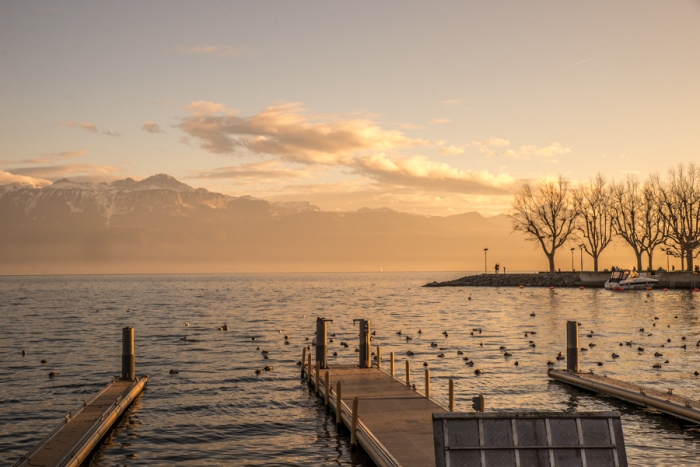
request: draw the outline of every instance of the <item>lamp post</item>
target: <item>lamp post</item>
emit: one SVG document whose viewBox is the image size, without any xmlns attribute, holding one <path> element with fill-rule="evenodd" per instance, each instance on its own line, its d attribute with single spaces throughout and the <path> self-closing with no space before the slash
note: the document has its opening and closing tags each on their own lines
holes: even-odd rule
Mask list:
<svg viewBox="0 0 700 467">
<path fill-rule="evenodd" d="M 487 271 L 487 254 L 488 248 L 484 248 L 485 260 L 485 267 L 484 272 L 486 275 Z"/>
<path fill-rule="evenodd" d="M 575 247 L 571 247 L 570 252 L 571 250 L 572 258 L 572 273 L 574 270 L 574 253 Z"/>
<path fill-rule="evenodd" d="M 581 267 L 580 271 L 583 272 L 583 252 L 584 244 L 580 244 L 579 246 L 580 250 L 580 257 Z"/>
<path fill-rule="evenodd" d="M 670 253 L 667 249 L 666 251 L 667 259 L 667 270 L 665 271 L 669 272 L 670 270 Z"/>
</svg>

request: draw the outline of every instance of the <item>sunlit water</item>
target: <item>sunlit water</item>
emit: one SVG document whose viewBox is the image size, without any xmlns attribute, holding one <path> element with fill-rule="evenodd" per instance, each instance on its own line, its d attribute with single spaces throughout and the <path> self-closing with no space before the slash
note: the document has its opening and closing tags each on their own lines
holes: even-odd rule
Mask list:
<svg viewBox="0 0 700 467">
<path fill-rule="evenodd" d="M 457 410 L 471 411 L 471 396 L 484 393 L 488 410 L 620 410 L 630 465 L 697 465 L 700 452 L 700 431 L 692 425 L 562 385 L 548 379 L 546 362 L 565 350 L 565 320 L 574 318 L 582 322 L 581 346 L 597 345 L 581 355 L 584 369 L 696 398 L 700 397 L 699 379 L 692 374 L 700 368 L 700 329 L 698 325 L 700 296 L 689 291 L 611 292 L 601 290 L 489 288 L 422 288 L 423 283 L 459 277 L 458 273 L 378 273 L 374 274 L 311 274 L 23 277 L 0 277 L 0 316 L 3 328 L 0 343 L 0 451 L 4 464 L 12 464 L 47 434 L 64 416 L 120 372 L 121 328 L 128 325 L 136 327 L 137 373 L 151 377 L 146 390 L 89 463 L 95 466 L 128 465 L 372 465 L 362 454 L 350 451 L 347 433 L 337 431 L 333 420 L 300 380 L 298 362 L 303 347 L 313 335 L 317 315 L 335 320 L 328 328 L 337 338 L 330 346 L 331 362 L 356 362 L 356 333 L 352 318 L 368 318 L 386 357 L 394 350 L 401 377 L 407 349 L 413 351 L 414 380 L 420 381 L 423 361 L 430 363 L 433 397 L 446 404 L 448 377 L 455 380 Z M 461 349 L 485 373 L 477 377 L 456 352 Z M 271 364 L 273 371 L 256 376 L 254 370 Z M 505 346 L 514 356 L 505 359 L 498 347 Z M 652 364 L 669 359 L 660 371 L 652 369 Z M 636 345 L 619 347 L 620 342 L 632 340 Z M 260 350 L 268 350 L 270 359 L 264 360 Z M 51 370 L 60 374 L 52 380 L 47 376 Z M 352 344 L 346 349 L 338 345 L 342 340 Z M 227 322 L 229 332 L 216 330 Z M 284 335 L 289 335 L 291 344 L 284 346 Z M 665 354 L 655 359 L 655 350 Z M 612 360 L 613 351 L 622 357 Z"/>
</svg>

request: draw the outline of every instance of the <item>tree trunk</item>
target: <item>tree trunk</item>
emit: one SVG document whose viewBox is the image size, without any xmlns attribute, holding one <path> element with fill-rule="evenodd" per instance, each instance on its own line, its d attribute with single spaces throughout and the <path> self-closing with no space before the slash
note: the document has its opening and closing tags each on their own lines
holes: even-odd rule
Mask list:
<svg viewBox="0 0 700 467">
<path fill-rule="evenodd" d="M 687 269 L 690 271 L 694 270 L 693 269 L 693 259 L 694 261 L 693 255 L 693 251 L 692 249 L 688 249 L 686 253 L 687 263 Z"/>
<path fill-rule="evenodd" d="M 653 254 L 650 252 L 647 253 L 648 257 L 648 271 L 653 271 Z"/>
<path fill-rule="evenodd" d="M 594 272 L 598 272 L 598 261 L 599 257 L 596 255 L 597 256 L 593 256 L 594 266 Z"/>
<path fill-rule="evenodd" d="M 640 250 L 639 252 L 635 252 L 635 253 L 637 260 L 637 271 L 642 271 L 642 253 Z"/>
<path fill-rule="evenodd" d="M 550 273 L 554 273 L 555 272 L 554 253 L 550 254 L 546 254 L 549 262 Z"/>
</svg>

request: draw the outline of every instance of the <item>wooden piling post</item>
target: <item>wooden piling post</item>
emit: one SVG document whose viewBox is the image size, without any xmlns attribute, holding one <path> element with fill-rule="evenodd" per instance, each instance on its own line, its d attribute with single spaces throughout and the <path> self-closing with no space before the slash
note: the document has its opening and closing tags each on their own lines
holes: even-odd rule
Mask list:
<svg viewBox="0 0 700 467">
<path fill-rule="evenodd" d="M 324 380 L 325 384 L 325 406 L 328 407 L 330 402 L 330 384 L 329 371 L 325 371 L 325 376 Z"/>
<path fill-rule="evenodd" d="M 377 346 L 377 352 L 376 357 L 377 355 L 377 367 L 381 369 L 381 355 L 380 346 Z"/>
<path fill-rule="evenodd" d="M 315 370 L 315 391 L 318 396 L 320 393 L 320 368 L 321 362 L 317 360 Z"/>
<path fill-rule="evenodd" d="M 341 413 L 342 415 L 342 403 L 341 386 L 341 382 L 339 379 L 336 384 L 336 424 L 339 425 L 342 423 Z"/>
<path fill-rule="evenodd" d="M 430 399 L 430 371 L 426 367 L 425 372 L 425 396 Z"/>
<path fill-rule="evenodd" d="M 358 412 L 359 399 L 356 395 L 353 400 L 352 410 L 351 427 L 351 446 L 357 446 L 356 430 L 357 428 Z"/>
<path fill-rule="evenodd" d="M 306 359 L 306 347 L 303 347 L 302 357 L 301 362 L 301 376 L 303 379 L 304 374 L 304 370 Z"/>
<path fill-rule="evenodd" d="M 310 387 L 312 380 L 312 360 L 311 351 L 307 356 L 308 363 L 307 370 L 307 374 L 309 385 Z"/>
<path fill-rule="evenodd" d="M 406 384 L 409 385 L 410 385 L 410 361 L 408 360 L 406 360 Z"/>
<path fill-rule="evenodd" d="M 395 375 L 394 356 L 394 352 L 390 352 L 390 364 L 391 376 L 394 377 Z"/>
<path fill-rule="evenodd" d="M 575 321 L 567 321 L 567 371 L 578 372 L 580 371 L 579 359 L 578 332 L 578 323 Z"/>
<path fill-rule="evenodd" d="M 135 363 L 134 340 L 134 328 L 130 327 L 124 327 L 122 334 L 122 374 L 121 376 L 122 380 L 129 380 L 133 381 L 135 378 Z"/>
<path fill-rule="evenodd" d="M 449 410 L 450 412 L 454 412 L 454 383 L 452 379 L 449 379 Z"/>
</svg>

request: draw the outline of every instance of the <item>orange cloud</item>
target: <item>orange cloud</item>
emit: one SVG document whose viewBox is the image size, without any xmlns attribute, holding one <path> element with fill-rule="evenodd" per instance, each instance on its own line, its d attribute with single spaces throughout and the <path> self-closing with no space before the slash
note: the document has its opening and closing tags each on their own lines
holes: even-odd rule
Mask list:
<svg viewBox="0 0 700 467">
<path fill-rule="evenodd" d="M 142 125 L 141 129 L 144 131 L 155 134 L 156 133 L 166 133 L 162 129 L 157 123 L 150 121 L 148 121 Z"/>
<path fill-rule="evenodd" d="M 246 151 L 256 154 L 274 155 L 291 162 L 327 164 L 336 164 L 349 161 L 356 154 L 371 151 L 389 151 L 408 148 L 420 145 L 429 145 L 428 141 L 409 138 L 398 130 L 385 130 L 369 119 L 358 118 L 350 119 L 334 116 L 321 119 L 307 112 L 300 103 L 277 103 L 250 117 L 239 117 L 236 113 L 222 104 L 198 101 L 187 106 L 192 114 L 181 121 L 179 128 L 191 137 L 200 140 L 201 147 L 214 153 L 222 154 Z"/>
<path fill-rule="evenodd" d="M 28 185 L 36 187 L 40 187 L 50 185 L 52 182 L 49 180 L 44 179 L 30 176 L 20 175 L 0 170 L 0 185 L 13 184 L 24 185 Z"/>
<path fill-rule="evenodd" d="M 552 142 L 549 146 L 541 147 L 534 145 L 521 146 L 517 151 L 511 150 L 506 151 L 504 155 L 517 159 L 529 160 L 533 158 L 539 158 L 545 161 L 552 162 L 556 161 L 557 156 L 568 154 L 572 152 L 571 148 L 563 147 L 559 142 Z"/>
</svg>

